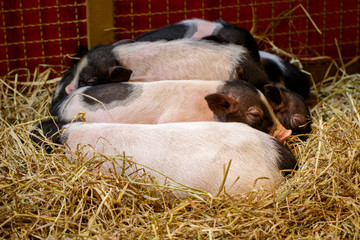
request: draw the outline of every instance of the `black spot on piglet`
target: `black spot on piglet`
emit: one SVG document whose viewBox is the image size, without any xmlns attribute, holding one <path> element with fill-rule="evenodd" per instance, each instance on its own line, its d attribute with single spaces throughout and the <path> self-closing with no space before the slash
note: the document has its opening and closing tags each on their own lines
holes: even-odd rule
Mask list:
<svg viewBox="0 0 360 240">
<path fill-rule="evenodd" d="M 110 84 L 106 84 L 89 87 L 82 93 L 85 95 L 82 100 L 86 103 L 90 105 L 97 105 L 102 103 L 104 104 L 108 104 L 114 101 L 119 101 L 118 105 L 119 104 L 125 104 L 125 102 L 120 102 L 129 99 L 130 95 L 134 95 L 134 90 L 135 90 L 133 85 L 125 83 L 108 83 Z M 87 96 L 92 96 L 90 97 L 85 97 Z"/>
</svg>

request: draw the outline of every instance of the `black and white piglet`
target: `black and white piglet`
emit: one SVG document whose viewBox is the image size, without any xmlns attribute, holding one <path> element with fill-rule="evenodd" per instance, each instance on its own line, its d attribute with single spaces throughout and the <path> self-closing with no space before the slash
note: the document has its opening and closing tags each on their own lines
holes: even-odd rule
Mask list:
<svg viewBox="0 0 360 240">
<path fill-rule="evenodd" d="M 276 117 L 270 105 L 262 93 L 250 84 L 244 81 L 237 80 L 231 81 L 180 80 L 167 80 L 169 81 L 113 83 L 84 87 L 73 92 L 63 101 L 52 109 L 51 114 L 62 120 L 70 122 L 81 112 L 85 113 L 86 122 L 134 123 L 141 123 L 152 124 L 174 122 L 211 121 L 234 122 L 242 122 L 257 129 L 270 134 L 282 142 L 291 135 L 291 131 L 284 128 Z"/>
<path fill-rule="evenodd" d="M 58 143 L 64 145 L 67 150 L 66 156 L 72 160 L 72 151 L 80 150 L 86 152 L 85 156 L 90 159 L 94 154 L 119 155 L 123 156 L 123 151 L 128 156 L 132 157 L 132 161 L 139 164 L 161 184 L 184 185 L 189 187 L 206 191 L 211 194 L 224 193 L 235 195 L 245 194 L 255 188 L 274 188 L 283 178 L 282 170 L 291 170 L 295 168 L 296 162 L 294 155 L 274 138 L 242 123 L 199 122 L 152 124 L 86 123 L 78 122 L 63 126 L 62 135 L 58 134 L 52 138 Z M 122 159 L 115 162 L 115 169 L 120 173 L 126 168 L 126 174 L 130 175 L 138 169 L 135 165 L 130 166 Z M 51 120 L 42 124 L 46 136 L 55 132 L 58 128 Z M 101 171 L 105 172 L 114 171 L 114 162 L 107 161 L 102 164 Z M 181 197 L 187 196 L 186 192 L 179 191 L 175 194 Z M 229 169 L 225 179 L 225 171 L 228 167 Z M 224 177 L 225 182 L 221 188 Z"/>
<path fill-rule="evenodd" d="M 266 81 L 267 77 L 265 73 L 258 64 L 254 62 L 247 49 L 239 45 L 233 44 L 217 44 L 211 41 L 200 41 L 189 39 L 182 39 L 173 41 L 139 42 L 124 44 L 116 44 L 104 46 L 99 46 L 92 49 L 85 55 L 77 65 L 73 80 L 64 88 L 67 94 L 82 86 L 99 84 L 117 81 L 155 81 L 167 79 L 168 80 L 186 80 L 190 79 L 211 80 L 228 80 L 232 78 L 237 78 L 240 72 L 243 79 L 252 82 L 261 82 Z"/>
</svg>

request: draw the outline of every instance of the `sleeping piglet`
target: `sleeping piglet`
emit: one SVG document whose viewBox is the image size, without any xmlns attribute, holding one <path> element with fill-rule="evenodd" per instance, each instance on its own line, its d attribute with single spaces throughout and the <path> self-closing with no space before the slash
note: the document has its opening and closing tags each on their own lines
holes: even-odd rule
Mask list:
<svg viewBox="0 0 360 240">
<path fill-rule="evenodd" d="M 238 78 L 239 72 L 244 80 L 251 82 L 262 82 L 267 79 L 265 72 L 261 69 L 260 65 L 253 60 L 247 49 L 239 45 L 233 44 L 218 44 L 212 41 L 201 41 L 189 39 L 181 39 L 173 41 L 140 42 L 116 44 L 104 46 L 99 46 L 92 49 L 85 55 L 77 65 L 73 80 L 65 88 L 67 94 L 82 86 L 122 81 L 155 81 L 167 79 L 168 80 L 187 80 L 191 79 L 210 80 L 228 80 L 232 78 Z"/>
<path fill-rule="evenodd" d="M 63 126 L 62 134 L 55 135 L 52 139 L 57 143 L 65 145 L 67 158 L 72 159 L 72 151 L 79 149 L 84 152 L 85 160 L 96 154 L 102 154 L 114 156 L 123 156 L 123 151 L 134 162 L 140 165 L 131 165 L 122 159 L 104 162 L 99 168 L 103 172 L 115 171 L 121 173 L 125 170 L 125 175 L 130 175 L 141 168 L 155 177 L 158 183 L 182 186 L 205 191 L 213 195 L 224 193 L 235 195 L 245 194 L 255 188 L 263 187 L 269 189 L 275 187 L 283 178 L 287 170 L 295 169 L 296 161 L 294 155 L 274 138 L 262 132 L 241 123 L 197 122 L 154 124 L 87 123 L 77 122 Z M 49 136 L 59 128 L 51 120 L 41 124 L 46 136 Z M 184 191 L 173 192 L 180 197 L 188 196 L 184 187 Z"/>
<path fill-rule="evenodd" d="M 270 80 L 277 84 L 267 85 L 264 88 L 264 93 L 273 108 L 276 115 L 282 124 L 287 128 L 292 129 L 294 134 L 302 134 L 311 132 L 311 127 L 310 112 L 307 104 L 305 100 L 309 95 L 310 89 L 310 84 L 307 75 L 294 65 L 276 55 L 261 51 L 260 50 L 261 62 Z M 282 87 L 283 84 L 286 88 Z"/>
<path fill-rule="evenodd" d="M 304 98 L 300 95 L 283 87 L 278 84 L 269 84 L 264 86 L 264 94 L 266 98 L 272 107 L 276 116 L 279 120 L 281 124 L 285 127 L 292 130 L 294 134 L 305 134 L 311 132 L 311 126 L 310 112 Z"/>
<path fill-rule="evenodd" d="M 270 105 L 262 93 L 250 84 L 244 81 L 237 80 L 231 81 L 176 80 L 149 82 L 115 83 L 84 87 L 73 92 L 63 101 L 51 110 L 52 115 L 69 122 L 75 118 L 79 112 L 85 113 L 86 122 L 143 123 L 152 124 L 172 122 L 211 121 L 234 122 L 243 122 L 257 129 L 276 137 L 279 141 L 283 141 L 291 135 L 291 130 L 286 130 L 277 119 Z"/>
</svg>

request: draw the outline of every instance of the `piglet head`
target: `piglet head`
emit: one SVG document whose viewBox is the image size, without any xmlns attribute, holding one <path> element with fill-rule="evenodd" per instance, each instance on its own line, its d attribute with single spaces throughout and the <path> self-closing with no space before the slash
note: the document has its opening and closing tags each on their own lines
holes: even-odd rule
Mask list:
<svg viewBox="0 0 360 240">
<path fill-rule="evenodd" d="M 271 106 L 267 107 L 261 100 L 256 92 L 253 99 L 242 99 L 238 97 L 233 96 L 221 93 L 215 93 L 213 94 L 208 94 L 205 98 L 211 111 L 215 114 L 220 121 L 231 122 L 241 122 L 246 124 L 259 130 L 267 133 L 273 136 L 282 142 L 288 138 L 291 134 L 291 130 L 285 129 L 275 117 L 272 111 Z"/>
<path fill-rule="evenodd" d="M 311 125 L 310 114 L 309 109 L 303 97 L 297 94 L 278 85 L 272 84 L 268 84 L 264 86 L 264 94 L 272 107 L 276 116 L 284 127 L 287 128 L 292 129 L 294 134 L 299 134 L 312 132 L 311 131 L 310 123 Z"/>
<path fill-rule="evenodd" d="M 205 98 L 211 111 L 221 120 L 229 122 L 242 122 L 247 124 L 251 126 L 257 125 L 257 123 L 261 121 L 263 117 L 263 112 L 260 107 L 252 106 L 246 110 L 243 105 L 241 107 L 239 100 L 233 97 L 220 93 L 215 93 L 213 94 L 208 94 Z"/>
<path fill-rule="evenodd" d="M 113 45 L 99 45 L 90 50 L 86 55 L 82 57 L 80 61 L 73 67 L 72 74 L 66 79 L 68 79 L 66 84 L 64 84 L 66 93 L 68 94 L 77 89 L 81 87 L 97 85 L 114 82 L 120 82 L 129 81 L 132 71 L 122 66 L 115 57 L 114 53 L 112 51 L 114 47 Z M 125 44 L 123 43 L 117 43 L 120 44 Z"/>
</svg>

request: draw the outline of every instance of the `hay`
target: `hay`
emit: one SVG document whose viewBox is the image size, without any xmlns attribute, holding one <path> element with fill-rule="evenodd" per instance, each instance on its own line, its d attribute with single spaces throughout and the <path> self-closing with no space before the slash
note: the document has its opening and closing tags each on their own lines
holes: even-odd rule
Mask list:
<svg viewBox="0 0 360 240">
<path fill-rule="evenodd" d="M 169 198 L 170 190 L 158 185 L 140 169 L 135 176 L 126 177 L 120 173 L 106 175 L 96 171 L 103 161 L 128 158 L 123 156 L 97 156 L 83 163 L 81 152 L 77 152 L 77 161 L 69 162 L 59 150 L 48 155 L 43 148 L 36 148 L 29 139 L 28 132 L 36 121 L 47 117 L 51 97 L 56 81 L 47 79 L 48 74 L 38 74 L 32 84 L 21 85 L 16 80 L 16 76 L 10 81 L 1 78 L 1 131 L 0 139 L 2 148 L 0 166 L 0 238 L 10 239 L 58 239 L 69 238 L 102 239 L 122 238 L 189 239 L 211 239 L 232 238 L 255 239 L 312 238 L 331 239 L 336 238 L 359 239 L 360 217 L 360 115 L 360 75 L 327 78 L 317 86 L 317 94 L 320 100 L 312 109 L 313 131 L 305 142 L 294 136 L 287 142 L 299 160 L 299 169 L 276 190 L 265 192 L 260 190 L 243 197 L 237 197 L 224 195 L 213 197 L 194 191 L 192 196 L 185 199 Z"/>
</svg>

